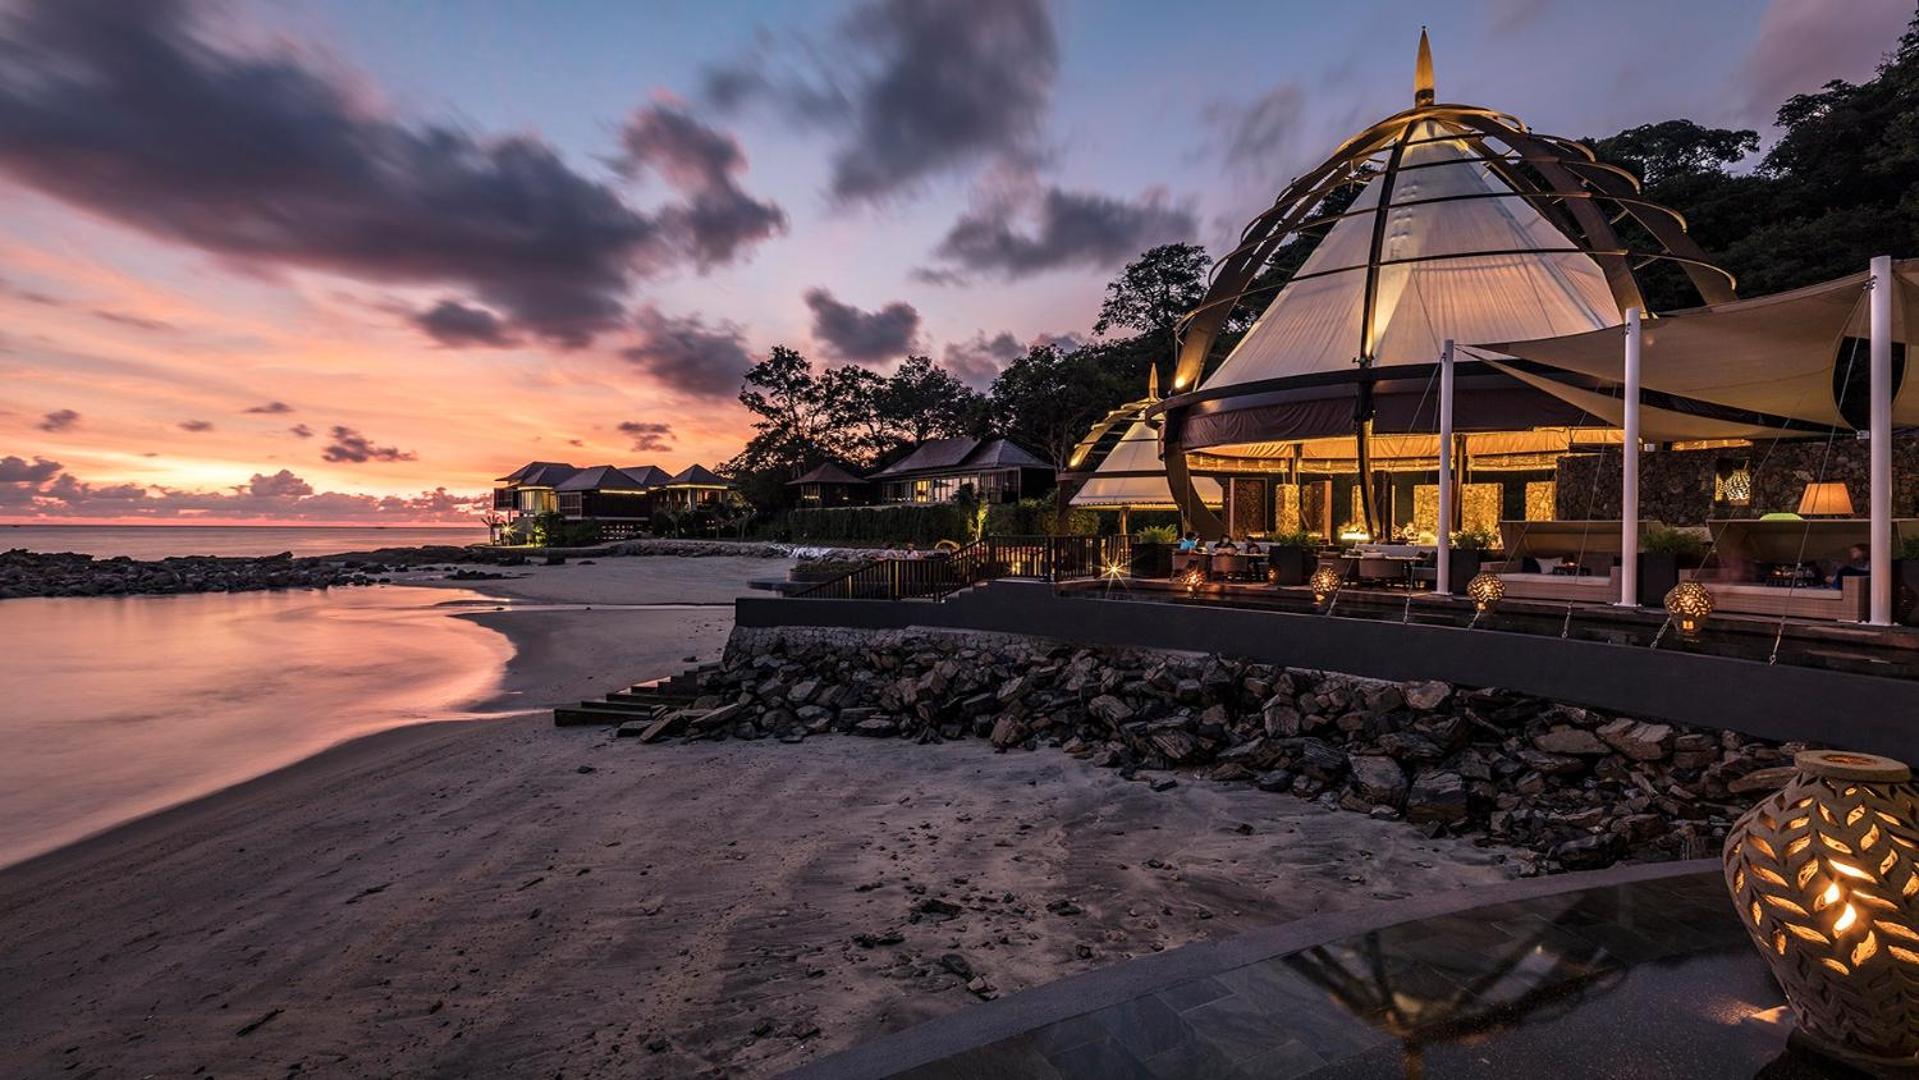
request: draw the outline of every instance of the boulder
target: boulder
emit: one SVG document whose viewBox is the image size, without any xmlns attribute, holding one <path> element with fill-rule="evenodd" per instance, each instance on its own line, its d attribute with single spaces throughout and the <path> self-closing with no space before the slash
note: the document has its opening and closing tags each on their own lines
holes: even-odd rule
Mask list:
<svg viewBox="0 0 1919 1080">
<path fill-rule="evenodd" d="M 1405 798 L 1408 790 L 1408 781 L 1400 765 L 1390 757 L 1379 755 L 1357 755 L 1350 758 L 1354 791 L 1370 804 L 1380 804 L 1398 807 Z"/>
<path fill-rule="evenodd" d="M 1453 687 L 1446 682 L 1434 680 L 1401 684 L 1400 692 L 1407 706 L 1417 711 L 1428 712 L 1437 711 L 1452 693 Z"/>
<path fill-rule="evenodd" d="M 1620 717 L 1597 728 L 1596 736 L 1624 756 L 1637 761 L 1656 761 L 1665 758 L 1670 752 L 1674 742 L 1674 729 L 1667 724 L 1647 723 Z"/>
<path fill-rule="evenodd" d="M 1408 821 L 1415 823 L 1453 824 L 1466 820 L 1469 812 L 1469 798 L 1465 781 L 1458 773 L 1444 770 L 1428 769 L 1420 772 L 1414 779 L 1406 795 L 1405 812 Z"/>
<path fill-rule="evenodd" d="M 1088 703 L 1087 709 L 1090 714 L 1111 726 L 1118 727 L 1133 719 L 1135 711 L 1118 698 L 1110 694 L 1101 694 Z"/>
<path fill-rule="evenodd" d="M 1559 727 L 1534 736 L 1531 741 L 1537 750 L 1550 754 L 1588 756 L 1603 756 L 1609 752 L 1609 747 L 1591 731 L 1576 727 Z"/>
<path fill-rule="evenodd" d="M 1009 716 L 1000 718 L 992 729 L 990 740 L 993 746 L 1002 749 L 1019 743 L 1025 740 L 1029 733 L 1028 727 L 1020 720 Z"/>
</svg>

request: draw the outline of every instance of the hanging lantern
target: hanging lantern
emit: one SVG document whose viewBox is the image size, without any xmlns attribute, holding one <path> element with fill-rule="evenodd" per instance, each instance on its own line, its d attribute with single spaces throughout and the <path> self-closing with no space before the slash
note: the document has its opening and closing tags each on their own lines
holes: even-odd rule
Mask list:
<svg viewBox="0 0 1919 1080">
<path fill-rule="evenodd" d="M 1324 603 L 1328 598 L 1339 590 L 1341 583 L 1341 577 L 1337 569 L 1330 565 L 1321 565 L 1310 575 L 1308 583 L 1313 593 L 1316 603 Z"/>
<path fill-rule="evenodd" d="M 1837 751 L 1806 751 L 1795 757 L 1796 775 L 1780 790 L 1740 817 L 1729 834 L 1723 851 L 1725 878 L 1742 921 L 1785 993 L 1802 1035 L 1831 1056 L 1863 1065 L 1876 1076 L 1884 1069 L 1919 1064 L 1919 1026 L 1912 1023 L 1907 987 L 1919 980 L 1919 798 L 1908 766 L 1883 756 Z"/>
<path fill-rule="evenodd" d="M 1686 580 L 1679 583 L 1666 593 L 1664 600 L 1665 610 L 1683 635 L 1692 636 L 1696 634 L 1715 607 L 1713 599 L 1706 587 L 1694 580 Z"/>
<path fill-rule="evenodd" d="M 1498 575 L 1489 571 L 1481 571 L 1468 583 L 1466 591 L 1476 610 L 1483 613 L 1491 611 L 1503 599 L 1505 588 L 1503 581 Z"/>
</svg>

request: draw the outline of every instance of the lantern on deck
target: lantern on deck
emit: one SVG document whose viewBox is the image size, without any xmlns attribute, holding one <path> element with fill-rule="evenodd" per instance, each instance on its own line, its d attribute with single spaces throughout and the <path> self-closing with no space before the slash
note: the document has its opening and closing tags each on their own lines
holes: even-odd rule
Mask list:
<svg viewBox="0 0 1919 1080">
<path fill-rule="evenodd" d="M 1742 922 L 1785 992 L 1802 1037 L 1833 1057 L 1863 1065 L 1876 1076 L 1882 1069 L 1919 1066 L 1919 1027 L 1910 1011 L 1910 987 L 1919 982 L 1919 812 L 1919 798 L 1907 765 L 1881 756 L 1838 751 L 1806 751 L 1795 757 L 1796 773 L 1786 786 L 1741 816 L 1728 835 L 1723 852 L 1725 877 Z"/>
<path fill-rule="evenodd" d="M 1340 588 L 1341 580 L 1339 572 L 1332 565 L 1320 565 L 1310 576 L 1308 582 L 1316 603 L 1323 603 Z"/>
<path fill-rule="evenodd" d="M 1200 586 L 1206 582 L 1206 572 L 1200 567 L 1196 565 L 1184 571 L 1180 576 L 1180 580 L 1186 587 L 1189 595 L 1195 594 Z"/>
<path fill-rule="evenodd" d="M 1664 598 L 1664 607 L 1682 634 L 1690 637 L 1696 634 L 1714 608 L 1714 601 L 1709 591 L 1696 580 L 1682 581 L 1667 592 Z"/>
<path fill-rule="evenodd" d="M 1478 612 L 1484 613 L 1489 612 L 1503 599 L 1505 588 L 1503 581 L 1498 575 L 1489 571 L 1481 571 L 1468 583 L 1466 592 Z"/>
</svg>

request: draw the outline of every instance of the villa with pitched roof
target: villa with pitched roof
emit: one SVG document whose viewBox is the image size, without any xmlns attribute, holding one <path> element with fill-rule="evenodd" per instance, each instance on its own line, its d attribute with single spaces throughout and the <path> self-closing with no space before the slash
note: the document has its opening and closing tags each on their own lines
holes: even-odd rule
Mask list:
<svg viewBox="0 0 1919 1080">
<path fill-rule="evenodd" d="M 647 530 L 657 512 L 689 513 L 718 506 L 733 485 L 698 463 L 674 474 L 652 464 L 621 467 L 598 465 L 582 468 L 566 463 L 535 461 L 496 481 L 492 508 L 503 517 L 501 529 L 515 532 L 522 521 L 555 512 L 568 521 L 597 523 L 602 540 L 628 539 Z"/>
</svg>

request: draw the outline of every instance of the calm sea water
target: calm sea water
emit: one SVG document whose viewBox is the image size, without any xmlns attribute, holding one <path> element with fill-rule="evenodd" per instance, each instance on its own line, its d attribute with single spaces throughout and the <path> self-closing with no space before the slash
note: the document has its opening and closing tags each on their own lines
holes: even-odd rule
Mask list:
<svg viewBox="0 0 1919 1080">
<path fill-rule="evenodd" d="M 0 550 L 24 548 L 38 552 L 78 552 L 104 558 L 122 555 L 144 560 L 183 555 L 260 556 L 289 552 L 297 556 L 321 555 L 386 547 L 475 544 L 488 539 L 485 527 L 426 527 L 414 528 L 238 526 L 158 526 L 0 525 Z"/>
<path fill-rule="evenodd" d="M 13 599 L 0 602 L 0 640 L 7 643 L 0 681 L 0 866 L 43 852 L 118 823 L 270 771 L 353 737 L 418 721 L 451 717 L 494 693 L 512 648 L 502 636 L 451 613 L 488 602 L 474 592 L 433 588 L 379 587 L 370 589 L 108 598 Z"/>
</svg>

